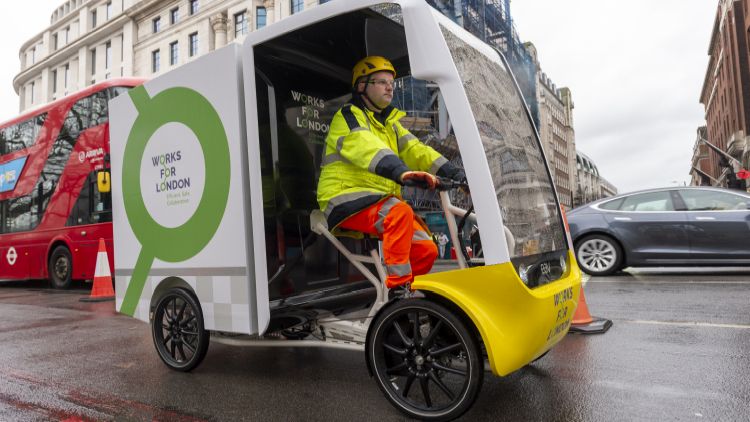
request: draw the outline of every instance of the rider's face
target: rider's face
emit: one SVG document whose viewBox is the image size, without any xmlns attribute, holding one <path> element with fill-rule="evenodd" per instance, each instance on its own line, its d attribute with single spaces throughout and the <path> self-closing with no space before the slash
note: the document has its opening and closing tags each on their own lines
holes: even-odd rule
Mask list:
<svg viewBox="0 0 750 422">
<path fill-rule="evenodd" d="M 372 74 L 369 80 L 371 82 L 364 87 L 370 100 L 380 109 L 387 107 L 393 101 L 393 74 L 387 71 L 382 71 Z M 360 82 L 360 88 L 366 83 Z"/>
</svg>

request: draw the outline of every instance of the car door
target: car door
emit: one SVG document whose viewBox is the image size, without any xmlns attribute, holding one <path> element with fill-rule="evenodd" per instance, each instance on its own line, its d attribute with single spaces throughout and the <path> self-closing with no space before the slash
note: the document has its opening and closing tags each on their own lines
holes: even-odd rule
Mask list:
<svg viewBox="0 0 750 422">
<path fill-rule="evenodd" d="M 633 194 L 624 198 L 617 211 L 607 212 L 605 216 L 611 230 L 623 244 L 629 265 L 652 265 L 677 261 L 687 261 L 690 257 L 690 249 L 686 228 L 687 218 L 685 212 L 676 211 L 671 191 L 665 190 Z"/>
<path fill-rule="evenodd" d="M 747 206 L 750 202 L 750 196 L 742 195 L 716 189 L 680 189 L 679 194 L 686 207 L 688 222 L 687 230 L 691 246 L 691 256 L 696 262 L 709 264 L 721 261 L 729 263 L 744 263 L 750 260 L 750 211 Z"/>
</svg>

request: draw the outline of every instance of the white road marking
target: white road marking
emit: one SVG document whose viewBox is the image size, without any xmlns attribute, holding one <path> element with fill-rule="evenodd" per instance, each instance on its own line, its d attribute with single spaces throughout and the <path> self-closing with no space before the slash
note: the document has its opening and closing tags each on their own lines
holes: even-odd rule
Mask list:
<svg viewBox="0 0 750 422">
<path fill-rule="evenodd" d="M 676 322 L 664 321 L 642 320 L 623 320 L 623 322 L 634 323 L 638 324 L 661 325 L 675 326 L 686 327 L 700 327 L 723 328 L 750 329 L 750 325 L 736 324 L 723 324 L 713 323 L 691 322 Z"/>
<path fill-rule="evenodd" d="M 676 281 L 650 281 L 638 278 L 613 280 L 609 279 L 593 279 L 593 278 L 584 282 L 584 285 L 588 283 L 630 283 L 653 284 L 750 284 L 750 280 L 744 281 Z"/>
</svg>

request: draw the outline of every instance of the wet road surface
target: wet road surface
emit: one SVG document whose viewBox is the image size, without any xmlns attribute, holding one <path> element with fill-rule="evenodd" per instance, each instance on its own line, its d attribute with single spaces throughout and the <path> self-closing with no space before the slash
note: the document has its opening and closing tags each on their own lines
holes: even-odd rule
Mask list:
<svg viewBox="0 0 750 422">
<path fill-rule="evenodd" d="M 43 282 L 0 284 L 0 420 L 29 421 L 58 420 L 298 420 L 302 421 L 403 420 L 401 414 L 391 407 L 367 373 L 362 353 L 327 349 L 265 349 L 227 346 L 213 343 L 203 364 L 189 374 L 170 371 L 158 360 L 147 324 L 114 313 L 113 302 L 83 303 L 77 300 L 88 292 L 85 284 L 66 292 L 49 291 Z M 604 335 L 569 335 L 542 360 L 503 379 L 487 374 L 479 399 L 463 419 L 475 421 L 507 421 L 750 420 L 750 271 L 643 270 L 590 280 L 585 289 L 591 313 L 612 319 L 615 325 Z"/>
</svg>

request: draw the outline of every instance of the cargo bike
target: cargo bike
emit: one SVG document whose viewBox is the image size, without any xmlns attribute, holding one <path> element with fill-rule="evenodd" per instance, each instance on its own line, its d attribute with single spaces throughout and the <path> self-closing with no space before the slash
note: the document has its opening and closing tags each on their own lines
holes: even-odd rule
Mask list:
<svg viewBox="0 0 750 422">
<path fill-rule="evenodd" d="M 580 276 L 539 138 L 511 69 L 501 53 L 488 46 L 420 0 L 385 1 L 332 1 L 249 34 L 241 46 L 234 43 L 157 77 L 110 102 L 110 118 L 117 311 L 150 323 L 157 354 L 168 367 L 181 371 L 193 370 L 206 356 L 209 342 L 262 347 L 328 347 L 363 351 L 368 370 L 388 400 L 408 416 L 428 420 L 450 420 L 468 411 L 480 391 L 485 370 L 503 377 L 544 355 L 565 336 L 579 297 Z M 443 180 L 437 192 L 404 186 L 401 196 L 435 228 L 447 231 L 458 254 L 455 261 L 442 261 L 428 274 L 416 277 L 408 290 L 387 292 L 378 240 L 351 233 L 331 232 L 316 202 L 316 180 L 320 171 L 325 138 L 332 115 L 350 99 L 351 67 L 367 54 L 389 57 L 398 71 L 394 105 L 409 112 L 402 125 L 467 172 L 466 184 Z"/>
</svg>

